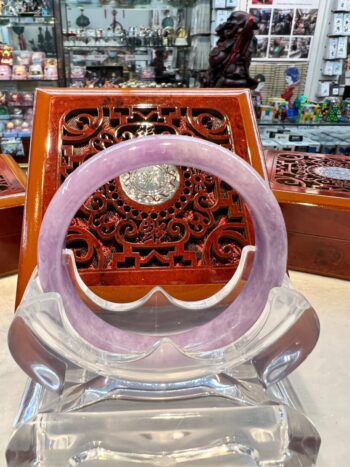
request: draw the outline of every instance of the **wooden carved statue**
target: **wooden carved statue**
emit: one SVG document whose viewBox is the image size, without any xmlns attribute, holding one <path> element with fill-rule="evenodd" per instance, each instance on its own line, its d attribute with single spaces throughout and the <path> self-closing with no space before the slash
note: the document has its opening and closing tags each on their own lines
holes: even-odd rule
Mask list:
<svg viewBox="0 0 350 467">
<path fill-rule="evenodd" d="M 217 27 L 216 32 L 219 38 L 215 46 L 211 51 L 209 57 L 209 69 L 201 78 L 202 85 L 205 87 L 230 88 L 248 88 L 255 89 L 258 83 L 255 79 L 251 78 L 249 74 L 249 69 L 252 55 L 256 46 L 256 40 L 254 36 L 254 30 L 258 30 L 259 17 L 250 15 L 245 12 L 238 11 L 232 13 L 228 18 L 226 22 Z"/>
</svg>

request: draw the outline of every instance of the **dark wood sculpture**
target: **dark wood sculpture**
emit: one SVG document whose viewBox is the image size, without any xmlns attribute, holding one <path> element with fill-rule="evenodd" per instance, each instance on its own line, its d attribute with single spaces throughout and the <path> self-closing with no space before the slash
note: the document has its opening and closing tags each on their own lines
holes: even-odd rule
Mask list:
<svg viewBox="0 0 350 467">
<path fill-rule="evenodd" d="M 211 51 L 209 57 L 209 67 L 208 72 L 202 75 L 201 80 L 204 87 L 227 88 L 246 88 L 255 89 L 258 83 L 255 79 L 251 78 L 249 74 L 249 68 L 253 52 L 256 48 L 256 40 L 254 36 L 254 30 L 257 30 L 260 18 L 250 15 L 245 12 L 238 11 L 232 13 L 229 17 L 226 22 L 217 27 L 216 32 L 218 36 L 218 40 L 215 47 Z"/>
<path fill-rule="evenodd" d="M 254 243 L 254 234 L 246 208 L 233 189 L 210 175 L 189 167 L 178 167 L 179 183 L 171 198 L 157 205 L 148 205 L 131 198 L 119 179 L 115 179 L 95 192 L 83 205 L 73 221 L 67 236 L 67 246 L 73 249 L 81 278 L 97 293 L 112 300 L 128 301 L 138 298 L 156 284 L 164 286 L 174 296 L 193 299 L 210 295 L 223 286 L 236 270 L 243 245 Z M 178 134 L 199 137 L 233 150 L 265 176 L 264 162 L 253 117 L 252 104 L 247 90 L 170 90 L 88 90 L 38 90 L 30 162 L 30 176 L 23 236 L 18 292 L 19 300 L 36 262 L 36 243 L 42 217 L 49 202 L 58 187 L 75 168 L 98 152 L 112 145 L 132 138 L 155 134 Z"/>
<path fill-rule="evenodd" d="M 284 216 L 288 233 L 289 247 L 288 267 L 292 269 L 346 279 L 350 279 L 350 162 L 348 157 L 344 156 L 278 151 L 266 151 L 265 155 L 269 174 L 270 185 L 280 203 Z"/>
<path fill-rule="evenodd" d="M 21 234 L 21 227 L 22 223 L 26 184 L 26 177 L 14 160 L 8 155 L 0 154 L 0 276 L 11 274 L 16 272 L 18 267 L 19 250 Z"/>
</svg>

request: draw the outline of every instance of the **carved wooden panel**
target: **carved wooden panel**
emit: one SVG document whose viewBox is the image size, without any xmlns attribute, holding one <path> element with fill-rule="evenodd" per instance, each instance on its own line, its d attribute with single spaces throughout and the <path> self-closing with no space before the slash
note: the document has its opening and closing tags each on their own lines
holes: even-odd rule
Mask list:
<svg viewBox="0 0 350 467">
<path fill-rule="evenodd" d="M 302 153 L 284 152 L 279 152 L 274 158 L 270 181 L 272 189 L 280 189 L 296 190 L 299 192 L 323 194 L 333 194 L 337 196 L 350 196 L 350 161 L 347 156 L 343 156 Z"/>
<path fill-rule="evenodd" d="M 195 268 L 198 272 L 207 267 L 227 267 L 227 279 L 237 267 L 243 246 L 254 243 L 253 235 L 247 212 L 238 196 L 231 188 L 214 177 L 193 168 L 173 168 L 179 179 L 178 187 L 169 200 L 150 199 L 130 199 L 126 188 L 133 184 L 130 174 L 124 178 L 124 189 L 119 179 L 112 180 L 92 195 L 83 206 L 74 220 L 68 235 L 67 246 L 73 249 L 78 267 L 80 272 L 99 271 L 109 271 L 109 280 L 116 283 L 121 270 L 136 269 L 144 275 L 147 268 L 177 269 Z M 79 165 L 101 150 L 123 141 L 153 134 L 176 134 L 199 137 L 234 150 L 232 128 L 226 114 L 214 108 L 149 106 L 140 104 L 128 107 L 102 106 L 92 109 L 66 111 L 61 120 L 61 145 L 60 172 L 62 181 Z M 245 140 L 242 131 L 242 118 L 239 114 L 236 119 L 236 132 L 242 155 L 247 159 L 247 146 L 240 144 Z M 165 177 L 165 185 L 169 188 L 169 180 Z M 84 274 L 84 279 L 89 281 L 89 274 Z M 140 278 L 133 276 L 136 283 Z"/>
<path fill-rule="evenodd" d="M 277 151 L 265 151 L 266 159 L 271 187 L 279 200 L 286 224 L 288 235 L 288 267 L 292 269 L 346 279 L 350 279 L 350 257 L 349 253 L 350 243 L 350 161 L 347 156 L 330 155 Z"/>
<path fill-rule="evenodd" d="M 67 246 L 73 249 L 80 274 L 88 285 L 93 286 L 123 284 L 165 285 L 182 284 L 224 284 L 236 269 L 243 245 L 254 243 L 254 234 L 248 212 L 242 201 L 230 187 L 211 175 L 189 167 L 158 167 L 158 175 L 168 181 L 166 190 L 161 189 L 152 200 L 148 194 L 143 198 L 135 196 L 134 185 L 137 177 L 132 174 L 111 181 L 91 195 L 78 212 L 67 235 Z M 155 134 L 177 134 L 199 137 L 234 151 L 252 165 L 265 177 L 265 169 L 248 92 L 244 90 L 161 90 L 127 90 L 40 90 L 37 97 L 31 153 L 29 191 L 37 194 L 41 217 L 55 191 L 72 171 L 99 151 L 125 140 Z M 31 263 L 23 254 L 24 270 Z M 34 214 L 35 208 L 27 205 L 27 211 Z M 30 242 L 34 247 L 34 235 Z"/>
<path fill-rule="evenodd" d="M 8 159 L 0 155 L 0 197 L 3 197 L 20 193 L 24 193 L 25 190 L 22 183 L 18 179 L 12 168 L 8 163 Z"/>
</svg>

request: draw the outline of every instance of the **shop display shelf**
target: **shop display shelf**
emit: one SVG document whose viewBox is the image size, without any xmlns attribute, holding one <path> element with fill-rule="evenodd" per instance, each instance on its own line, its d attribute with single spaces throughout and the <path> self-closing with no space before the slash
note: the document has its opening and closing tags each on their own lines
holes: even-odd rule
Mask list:
<svg viewBox="0 0 350 467">
<path fill-rule="evenodd" d="M 23 80 L 9 79 L 3 80 L 5 79 L 0 79 L 0 82 L 5 83 L 26 83 L 37 82 L 57 82 L 58 80 L 59 79 L 52 80 L 54 79 L 31 79 Z"/>
<path fill-rule="evenodd" d="M 258 121 L 258 125 L 261 126 L 277 126 L 282 127 L 282 128 L 286 126 L 301 127 L 308 127 L 329 126 L 350 126 L 350 122 L 308 122 L 310 123 L 295 122 L 283 121 L 285 122 L 277 121 L 272 122 L 266 121 Z"/>
<path fill-rule="evenodd" d="M 78 45 L 71 46 L 65 45 L 65 50 L 83 50 L 87 52 L 91 49 L 126 49 L 130 50 L 145 49 L 163 49 L 167 50 L 172 49 L 188 49 L 191 47 L 189 46 L 176 45 L 172 46 L 165 46 L 157 45 L 153 46 L 149 45 L 141 46 L 135 46 L 126 44 L 122 45 L 105 45 L 107 44 L 99 45 L 86 44 L 84 45 Z M 85 50 L 88 46 L 89 50 Z"/>
<path fill-rule="evenodd" d="M 55 25 L 55 16 L 39 17 L 30 17 L 12 16 L 8 16 L 0 15 L 0 27 L 7 27 L 5 26 L 11 27 L 14 25 L 36 26 L 45 25 Z"/>
<path fill-rule="evenodd" d="M 171 7 L 180 8 L 188 7 L 192 6 L 195 2 L 195 0 L 183 0 L 173 1 L 169 0 L 161 1 L 154 1 L 150 2 L 147 0 L 143 3 L 131 0 L 131 1 L 120 2 L 119 9 L 145 10 L 164 9 Z M 97 2 L 85 1 L 78 1 L 70 0 L 61 2 L 66 8 L 77 7 L 83 7 L 87 9 L 99 6 L 101 4 Z"/>
</svg>

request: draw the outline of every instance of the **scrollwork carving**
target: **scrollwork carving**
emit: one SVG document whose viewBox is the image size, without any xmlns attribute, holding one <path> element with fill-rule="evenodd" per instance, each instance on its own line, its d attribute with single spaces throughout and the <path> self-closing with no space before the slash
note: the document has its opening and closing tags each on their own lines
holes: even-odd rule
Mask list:
<svg viewBox="0 0 350 467">
<path fill-rule="evenodd" d="M 237 267 L 242 247 L 253 242 L 245 207 L 234 191 L 215 177 L 193 168 L 177 167 L 178 181 L 173 180 L 171 169 L 168 175 L 175 183 L 170 198 L 152 199 L 153 192 L 139 197 L 133 196 L 132 185 L 138 182 L 131 179 L 136 174 L 127 174 L 119 179 L 114 179 L 91 195 L 78 212 L 67 238 L 67 246 L 73 249 L 78 267 L 81 271 L 92 269 L 96 271 L 112 270 L 117 274 L 119 270 L 154 268 L 183 268 L 224 267 L 233 272 Z M 237 107 L 237 116 L 234 123 L 236 133 L 241 136 L 233 141 L 233 133 L 227 116 L 215 109 L 205 108 L 169 107 L 158 105 L 140 105 L 125 107 L 106 105 L 93 109 L 69 111 L 61 119 L 61 145 L 60 172 L 63 181 L 74 168 L 105 148 L 123 141 L 152 134 L 178 134 L 199 137 L 231 149 L 239 150 L 242 157 L 248 158 L 245 135 L 238 103 L 233 102 Z"/>
<path fill-rule="evenodd" d="M 274 164 L 273 179 L 274 187 L 281 186 L 295 187 L 309 191 L 330 193 L 331 192 L 350 194 L 350 163 L 345 156 L 334 156 L 328 157 L 324 155 L 292 153 L 293 154 L 281 153 L 276 156 Z"/>
</svg>

